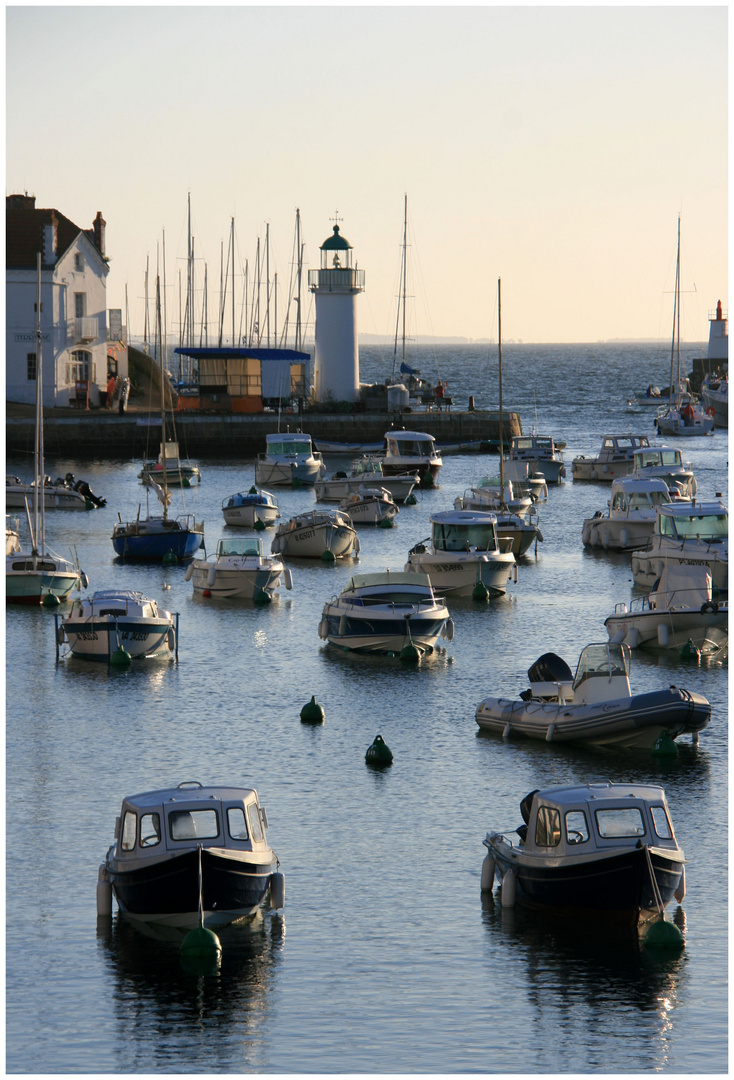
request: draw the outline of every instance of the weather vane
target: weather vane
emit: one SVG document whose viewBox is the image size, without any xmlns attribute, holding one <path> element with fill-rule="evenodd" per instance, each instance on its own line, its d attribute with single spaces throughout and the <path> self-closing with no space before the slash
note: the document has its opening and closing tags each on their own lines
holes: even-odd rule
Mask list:
<svg viewBox="0 0 734 1080">
<path fill-rule="evenodd" d="M 342 220 L 344 218 L 340 218 L 338 214 L 338 210 L 336 210 L 335 213 L 334 217 L 329 219 L 337 223 Z"/>
</svg>

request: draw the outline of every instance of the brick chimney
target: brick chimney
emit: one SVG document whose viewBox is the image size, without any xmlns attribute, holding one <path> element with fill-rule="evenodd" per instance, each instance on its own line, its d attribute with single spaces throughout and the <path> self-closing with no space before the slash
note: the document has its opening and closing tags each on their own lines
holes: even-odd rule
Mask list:
<svg viewBox="0 0 734 1080">
<path fill-rule="evenodd" d="M 44 265 L 51 266 L 55 265 L 58 255 L 58 220 L 54 211 L 51 210 L 47 219 L 43 225 L 43 249 L 42 260 Z"/>
<path fill-rule="evenodd" d="M 105 257 L 105 229 L 106 223 L 100 211 L 98 211 L 93 223 L 93 227 L 94 243 L 102 256 Z"/>
</svg>

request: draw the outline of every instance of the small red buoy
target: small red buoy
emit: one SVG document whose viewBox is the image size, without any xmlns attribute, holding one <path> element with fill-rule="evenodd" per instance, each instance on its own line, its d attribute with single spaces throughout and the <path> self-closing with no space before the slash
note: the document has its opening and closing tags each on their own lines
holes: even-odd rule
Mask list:
<svg viewBox="0 0 734 1080">
<path fill-rule="evenodd" d="M 209 590 L 203 590 L 202 593 L 203 597 L 211 597 L 211 591 Z"/>
</svg>

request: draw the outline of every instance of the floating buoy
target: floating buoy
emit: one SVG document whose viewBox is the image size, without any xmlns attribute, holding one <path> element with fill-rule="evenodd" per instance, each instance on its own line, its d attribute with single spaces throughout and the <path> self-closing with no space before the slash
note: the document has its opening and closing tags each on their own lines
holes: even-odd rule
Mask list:
<svg viewBox="0 0 734 1080">
<path fill-rule="evenodd" d="M 253 599 L 255 604 L 261 606 L 268 605 L 271 601 L 271 596 L 265 589 L 260 589 L 255 592 Z"/>
<path fill-rule="evenodd" d="M 125 650 L 122 646 L 120 646 L 112 652 L 109 659 L 109 663 L 112 665 L 121 667 L 130 665 L 132 659 L 130 653 Z"/>
<path fill-rule="evenodd" d="M 494 884 L 495 868 L 495 861 L 493 856 L 490 851 L 483 861 L 481 870 L 480 887 L 482 892 L 491 892 Z"/>
<path fill-rule="evenodd" d="M 216 934 L 201 924 L 187 934 L 181 946 L 181 958 L 189 961 L 209 963 L 220 961 L 222 950 L 220 941 Z"/>
<path fill-rule="evenodd" d="M 205 589 L 203 590 L 202 591 L 202 596 L 208 598 L 212 595 L 210 590 L 209 589 Z"/>
<path fill-rule="evenodd" d="M 266 527 L 265 523 L 258 517 L 254 521 L 253 527 L 255 531 L 263 531 Z"/>
<path fill-rule="evenodd" d="M 325 563 L 331 563 L 335 562 L 335 555 L 330 549 L 326 549 L 321 556 L 321 561 Z"/>
<path fill-rule="evenodd" d="M 98 873 L 97 892 L 96 898 L 97 902 L 97 918 L 103 918 L 110 917 L 112 913 L 112 888 L 107 870 L 105 864 L 100 864 Z"/>
<path fill-rule="evenodd" d="M 256 486 L 253 485 L 249 490 L 248 494 L 258 494 Z"/>
<path fill-rule="evenodd" d="M 414 505 L 417 503 L 417 499 L 415 495 L 411 492 L 404 501 L 404 505 Z"/>
<path fill-rule="evenodd" d="M 58 596 L 52 593 L 47 593 L 43 598 L 42 603 L 44 607 L 49 608 L 54 608 L 59 606 L 61 602 Z"/>
<path fill-rule="evenodd" d="M 652 748 L 651 752 L 653 756 L 675 756 L 678 752 L 678 747 L 674 740 L 668 732 L 664 731 L 660 735 Z"/>
<path fill-rule="evenodd" d="M 162 563 L 164 565 L 177 565 L 178 561 L 177 557 L 173 551 L 169 549 L 169 551 L 163 556 Z"/>
<path fill-rule="evenodd" d="M 388 516 L 382 519 L 379 523 L 379 527 L 385 529 L 393 529 L 393 522 L 392 517 Z"/>
<path fill-rule="evenodd" d="M 300 714 L 300 718 L 303 723 L 307 723 L 316 724 L 323 723 L 325 715 L 323 707 L 315 702 L 315 696 L 312 696 L 311 701 L 305 704 L 301 710 Z"/>
<path fill-rule="evenodd" d="M 472 599 L 479 601 L 486 602 L 489 598 L 489 591 L 481 579 L 476 582 L 476 583 L 472 591 Z"/>
<path fill-rule="evenodd" d="M 510 869 L 505 874 L 502 879 L 501 890 L 501 906 L 504 908 L 511 908 L 515 906 L 516 890 L 516 882 L 514 872 Z"/>
<path fill-rule="evenodd" d="M 420 651 L 411 641 L 408 644 L 404 646 L 400 653 L 400 657 L 401 661 L 413 663 L 418 663 L 422 657 Z"/>
<path fill-rule="evenodd" d="M 371 745 L 366 751 L 365 760 L 368 764 L 375 765 L 388 765 L 392 763 L 393 759 L 393 754 L 385 742 L 380 734 L 377 734 Z"/>
<path fill-rule="evenodd" d="M 696 660 L 700 659 L 700 652 L 690 637 L 680 650 L 680 659 L 685 660 Z"/>
<path fill-rule="evenodd" d="M 279 872 L 274 872 L 270 878 L 270 903 L 273 908 L 280 909 L 284 908 L 285 896 L 285 886 L 283 873 Z"/>
<path fill-rule="evenodd" d="M 432 474 L 429 469 L 421 478 L 420 485 L 421 487 L 427 489 L 434 487 L 435 482 Z"/>
<path fill-rule="evenodd" d="M 298 476 L 293 476 L 292 481 L 292 485 L 293 489 L 300 489 L 302 486 L 302 482 Z"/>
<path fill-rule="evenodd" d="M 667 920 L 662 915 L 649 926 L 642 943 L 649 948 L 679 950 L 684 947 L 684 938 L 679 928 L 673 923 Z"/>
</svg>

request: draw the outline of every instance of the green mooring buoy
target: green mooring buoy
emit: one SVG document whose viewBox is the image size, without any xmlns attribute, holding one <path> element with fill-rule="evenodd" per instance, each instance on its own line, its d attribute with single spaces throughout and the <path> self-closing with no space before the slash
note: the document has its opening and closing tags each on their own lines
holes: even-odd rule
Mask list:
<svg viewBox="0 0 734 1080">
<path fill-rule="evenodd" d="M 420 482 L 421 487 L 425 489 L 429 489 L 434 487 L 435 482 L 432 474 L 429 469 L 423 476 Z"/>
<path fill-rule="evenodd" d="M 121 646 L 120 646 L 112 652 L 109 659 L 110 666 L 111 665 L 122 667 L 129 666 L 132 660 L 131 654 Z"/>
<path fill-rule="evenodd" d="M 255 519 L 253 527 L 255 531 L 263 531 L 266 527 L 263 521 L 259 517 Z"/>
<path fill-rule="evenodd" d="M 178 563 L 178 559 L 173 550 L 168 549 L 170 550 L 163 556 L 162 563 L 165 566 L 171 565 L 175 565 Z"/>
<path fill-rule="evenodd" d="M 365 760 L 368 764 L 375 765 L 390 765 L 393 761 L 393 754 L 383 739 L 382 734 L 377 734 L 371 745 L 366 751 Z"/>
<path fill-rule="evenodd" d="M 489 598 L 489 592 L 484 583 L 480 580 L 478 580 L 475 585 L 472 591 L 472 599 L 479 601 L 487 601 Z"/>
<path fill-rule="evenodd" d="M 700 659 L 700 652 L 690 637 L 685 644 L 681 647 L 679 655 L 681 660 L 696 660 Z"/>
<path fill-rule="evenodd" d="M 678 754 L 678 747 L 674 740 L 668 732 L 664 730 L 658 738 L 650 751 L 653 756 L 674 756 Z"/>
<path fill-rule="evenodd" d="M 214 932 L 205 927 L 200 923 L 198 927 L 188 933 L 181 944 L 180 955 L 185 967 L 195 971 L 203 971 L 217 967 L 221 959 L 222 951 L 220 940 Z"/>
<path fill-rule="evenodd" d="M 411 493 L 404 501 L 404 505 L 417 505 L 417 499 L 415 495 Z"/>
<path fill-rule="evenodd" d="M 418 663 L 422 657 L 420 651 L 411 641 L 408 644 L 404 646 L 400 653 L 400 660 L 405 662 Z"/>
<path fill-rule="evenodd" d="M 60 606 L 61 601 L 60 601 L 59 597 L 52 593 L 47 593 L 43 598 L 42 605 L 47 608 L 54 608 Z"/>
<path fill-rule="evenodd" d="M 389 529 L 393 528 L 393 522 L 392 517 L 384 517 L 379 523 L 379 527 L 385 529 Z"/>
<path fill-rule="evenodd" d="M 253 600 L 256 605 L 263 606 L 271 603 L 271 595 L 266 591 L 260 588 L 254 595 Z"/>
<path fill-rule="evenodd" d="M 321 561 L 327 563 L 331 563 L 335 562 L 335 555 L 331 550 L 327 549 L 321 554 Z"/>
<path fill-rule="evenodd" d="M 323 723 L 325 715 L 323 707 L 315 702 L 315 696 L 312 696 L 311 701 L 305 704 L 301 710 L 300 714 L 300 718 L 303 723 L 318 724 Z"/>
<path fill-rule="evenodd" d="M 643 941 L 644 946 L 653 949 L 663 949 L 678 950 L 684 948 L 684 938 L 679 928 L 672 922 L 665 919 L 661 914 L 649 927 L 644 936 Z"/>
<path fill-rule="evenodd" d="M 302 482 L 298 476 L 294 476 L 292 479 L 292 489 L 300 489 L 302 486 Z"/>
<path fill-rule="evenodd" d="M 257 494 L 257 489 L 253 484 L 249 490 L 248 494 Z"/>
</svg>

